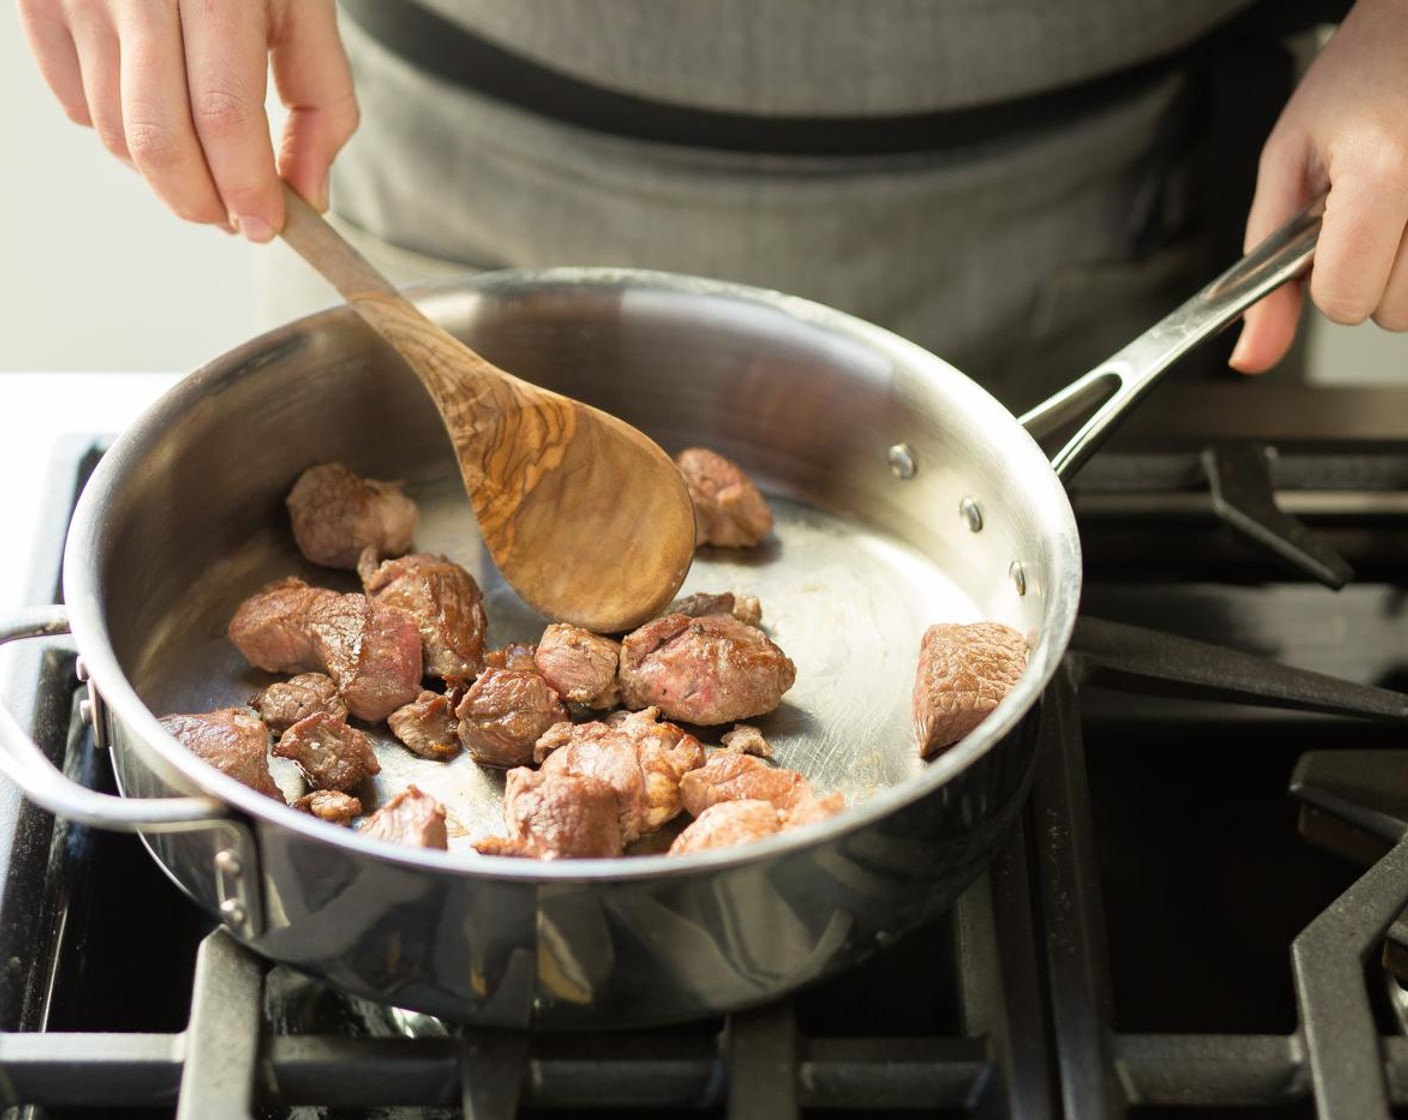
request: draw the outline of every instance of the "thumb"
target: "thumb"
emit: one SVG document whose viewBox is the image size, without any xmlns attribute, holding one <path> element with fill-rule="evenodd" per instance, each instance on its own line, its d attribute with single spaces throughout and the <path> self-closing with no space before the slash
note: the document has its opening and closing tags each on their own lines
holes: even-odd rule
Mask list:
<svg viewBox="0 0 1408 1120">
<path fill-rule="evenodd" d="M 1246 311 L 1241 333 L 1229 359 L 1230 366 L 1241 373 L 1254 374 L 1266 372 L 1283 359 L 1293 344 L 1303 304 L 1303 288 L 1301 280 L 1291 280 Z"/>
<path fill-rule="evenodd" d="M 280 146 L 278 170 L 299 195 L 322 212 L 328 206 L 328 176 L 332 160 L 357 127 L 359 116 L 350 70 L 337 30 L 333 0 L 301 0 L 291 5 L 271 47 L 271 68 L 280 98 L 289 111 Z"/>
<path fill-rule="evenodd" d="M 1299 138 L 1284 138 L 1273 134 L 1264 148 L 1258 169 L 1257 186 L 1247 222 L 1244 251 L 1249 251 L 1295 215 L 1310 199 L 1308 164 L 1309 144 Z M 1303 304 L 1303 285 L 1294 280 L 1266 296 L 1244 314 L 1244 324 L 1229 361 L 1233 369 L 1250 374 L 1265 372 L 1282 359 L 1293 344 Z"/>
</svg>

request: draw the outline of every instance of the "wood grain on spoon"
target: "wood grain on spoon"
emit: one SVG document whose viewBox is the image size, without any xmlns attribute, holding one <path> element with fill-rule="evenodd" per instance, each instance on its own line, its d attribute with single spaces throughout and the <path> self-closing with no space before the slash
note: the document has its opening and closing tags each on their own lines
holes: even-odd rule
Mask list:
<svg viewBox="0 0 1408 1120">
<path fill-rule="evenodd" d="M 487 547 L 506 580 L 525 601 L 545 615 L 604 633 L 626 630 L 658 614 L 674 596 L 688 570 L 695 546 L 692 504 L 676 466 L 660 448 L 640 432 L 609 414 L 515 378 L 493 365 L 415 308 L 308 204 L 286 187 L 286 220 L 282 235 L 407 362 L 433 398 L 455 447 L 461 473 Z"/>
</svg>

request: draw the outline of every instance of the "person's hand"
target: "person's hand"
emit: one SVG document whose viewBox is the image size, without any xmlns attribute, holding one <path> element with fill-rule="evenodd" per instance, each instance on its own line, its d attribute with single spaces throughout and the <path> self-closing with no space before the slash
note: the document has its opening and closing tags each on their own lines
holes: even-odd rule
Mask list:
<svg viewBox="0 0 1408 1120">
<path fill-rule="evenodd" d="M 170 209 L 183 218 L 239 231 L 252 241 L 268 241 L 282 225 L 284 213 L 280 174 L 311 204 L 326 210 L 328 173 L 332 159 L 357 126 L 358 114 L 348 64 L 337 31 L 333 0 L 18 0 L 21 21 L 44 77 L 72 121 L 94 128 L 109 152 L 136 168 Z M 278 94 L 290 112 L 276 163 L 265 109 L 266 79 L 271 63 Z"/>
<path fill-rule="evenodd" d="M 1408 5 L 1399 0 L 1358 0 L 1293 94 L 1263 149 L 1246 235 L 1249 250 L 1328 187 L 1326 208 L 1309 284 L 1313 302 L 1331 320 L 1352 325 L 1372 316 L 1379 325 L 1394 332 L 1408 330 L 1408 49 Z M 1283 357 L 1293 343 L 1302 301 L 1302 284 L 1291 283 L 1274 292 L 1246 313 L 1244 328 L 1230 359 L 1233 367 L 1248 374 L 1266 371 Z"/>
</svg>

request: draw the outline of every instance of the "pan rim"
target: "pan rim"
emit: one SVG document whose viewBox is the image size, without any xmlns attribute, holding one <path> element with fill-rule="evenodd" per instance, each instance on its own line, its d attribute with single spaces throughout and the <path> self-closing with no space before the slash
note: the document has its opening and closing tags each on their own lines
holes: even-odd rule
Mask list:
<svg viewBox="0 0 1408 1120">
<path fill-rule="evenodd" d="M 100 562 L 108 494 L 156 436 L 209 391 L 243 376 L 254 360 L 286 344 L 312 324 L 353 321 L 353 312 L 341 305 L 298 319 L 248 341 L 184 377 L 117 438 L 97 466 L 77 504 L 65 547 L 63 581 L 73 635 L 93 682 L 112 716 L 175 769 L 192 787 L 265 824 L 410 867 L 451 876 L 559 884 L 627 882 L 644 878 L 687 877 L 778 858 L 842 837 L 930 795 L 1000 744 L 1035 706 L 1060 665 L 1074 629 L 1082 582 L 1080 543 L 1069 498 L 1037 443 L 1003 405 L 944 359 L 883 328 L 813 301 L 760 287 L 654 270 L 592 267 L 503 270 L 409 288 L 412 298 L 425 304 L 448 294 L 557 284 L 606 290 L 633 288 L 681 295 L 698 294 L 759 304 L 894 357 L 913 373 L 945 379 L 945 393 L 957 393 L 989 423 L 1007 459 L 1016 459 L 1034 481 L 1024 496 L 1055 529 L 1048 539 L 1048 604 L 1022 679 L 973 733 L 926 764 L 920 773 L 881 790 L 833 818 L 792 829 L 748 845 L 672 857 L 662 854 L 604 859 L 544 861 L 409 848 L 360 836 L 356 831 L 302 813 L 232 779 L 185 748 L 141 700 L 116 659 L 102 606 Z"/>
</svg>

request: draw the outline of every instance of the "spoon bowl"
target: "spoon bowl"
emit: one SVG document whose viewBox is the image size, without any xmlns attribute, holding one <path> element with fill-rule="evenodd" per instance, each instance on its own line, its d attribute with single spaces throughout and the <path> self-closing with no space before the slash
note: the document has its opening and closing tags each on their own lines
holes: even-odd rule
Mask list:
<svg viewBox="0 0 1408 1120">
<path fill-rule="evenodd" d="M 493 365 L 418 310 L 302 198 L 285 185 L 286 217 L 282 238 L 335 287 L 353 309 L 401 355 L 432 397 L 453 443 L 460 471 L 486 546 L 507 583 L 532 607 L 551 619 L 568 622 L 599 633 L 619 633 L 654 617 L 675 596 L 692 562 L 695 538 L 693 505 L 679 471 L 666 453 L 637 429 L 600 410 L 518 379 Z"/>
</svg>

